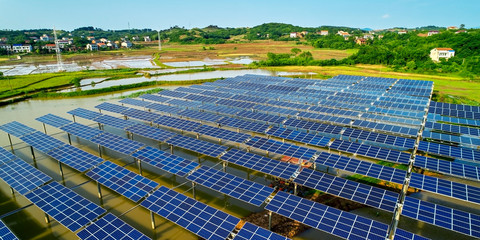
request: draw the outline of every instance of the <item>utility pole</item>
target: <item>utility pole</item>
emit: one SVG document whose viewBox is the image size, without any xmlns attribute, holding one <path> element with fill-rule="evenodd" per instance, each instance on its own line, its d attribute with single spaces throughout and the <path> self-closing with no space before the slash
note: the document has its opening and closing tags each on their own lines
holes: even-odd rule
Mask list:
<svg viewBox="0 0 480 240">
<path fill-rule="evenodd" d="M 158 34 L 158 46 L 160 52 L 161 50 L 161 41 L 160 34 L 160 30 L 157 30 Z"/>
<path fill-rule="evenodd" d="M 61 52 L 59 46 L 56 32 L 55 27 L 55 25 L 53 29 L 54 34 L 55 44 L 55 49 L 56 53 L 57 61 L 58 72 L 60 72 L 64 71 L 63 64 L 61 56 Z"/>
</svg>

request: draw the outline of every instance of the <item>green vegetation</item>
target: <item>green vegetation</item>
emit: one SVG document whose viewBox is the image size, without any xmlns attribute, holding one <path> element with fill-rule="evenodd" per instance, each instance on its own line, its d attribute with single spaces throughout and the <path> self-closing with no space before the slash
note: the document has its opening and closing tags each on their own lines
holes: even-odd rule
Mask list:
<svg viewBox="0 0 480 240">
<path fill-rule="evenodd" d="M 132 93 L 128 95 L 119 97 L 119 99 L 130 98 L 135 98 L 140 96 L 144 94 L 154 94 L 159 92 L 165 89 L 159 88 L 155 88 L 153 89 L 146 90 L 144 91 L 140 91 L 133 93 Z"/>
</svg>

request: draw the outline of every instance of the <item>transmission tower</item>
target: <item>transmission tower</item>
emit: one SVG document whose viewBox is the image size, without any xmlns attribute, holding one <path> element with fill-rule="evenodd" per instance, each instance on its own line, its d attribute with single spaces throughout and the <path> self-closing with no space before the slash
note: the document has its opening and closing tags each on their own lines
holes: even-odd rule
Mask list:
<svg viewBox="0 0 480 240">
<path fill-rule="evenodd" d="M 57 64 L 58 72 L 60 72 L 65 71 L 62 60 L 61 53 L 59 46 L 56 32 L 55 27 L 53 28 L 55 43 L 55 48 L 57 60 Z"/>
</svg>

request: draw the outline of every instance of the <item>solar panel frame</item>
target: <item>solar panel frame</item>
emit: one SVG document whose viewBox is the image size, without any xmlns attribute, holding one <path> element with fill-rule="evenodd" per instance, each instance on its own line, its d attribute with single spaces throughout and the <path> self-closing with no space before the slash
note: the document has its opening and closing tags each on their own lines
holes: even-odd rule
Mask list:
<svg viewBox="0 0 480 240">
<path fill-rule="evenodd" d="M 92 120 L 103 115 L 103 114 L 89 110 L 81 108 L 77 108 L 73 110 L 66 112 L 72 115 L 80 117 L 85 119 Z"/>
<path fill-rule="evenodd" d="M 132 154 L 132 157 L 136 158 L 140 160 L 145 163 L 157 168 L 179 176 L 183 177 L 200 165 L 197 163 L 183 158 L 160 150 L 149 146 L 148 146 Z"/>
<path fill-rule="evenodd" d="M 122 119 L 108 115 L 103 115 L 96 118 L 93 121 L 109 126 L 117 128 L 122 129 L 122 130 L 126 128 L 134 125 L 138 123 L 136 122 Z"/>
<path fill-rule="evenodd" d="M 38 131 L 37 131 L 30 134 L 20 137 L 21 140 L 35 148 L 40 151 L 44 153 L 46 153 L 54 149 L 62 146 L 66 144 L 59 140 L 43 133 Z"/>
<path fill-rule="evenodd" d="M 0 239 L 9 240 L 18 240 L 18 239 L 14 233 L 10 230 L 2 220 L 0 220 Z"/>
<path fill-rule="evenodd" d="M 171 138 L 166 141 L 169 144 L 186 149 L 199 153 L 216 158 L 217 157 L 222 153 L 226 151 L 229 148 L 226 146 L 220 145 L 204 141 L 180 135 L 176 135 L 175 137 Z"/>
<path fill-rule="evenodd" d="M 35 132 L 36 130 L 23 124 L 16 121 L 14 121 L 1 125 L 0 126 L 0 130 L 2 130 L 7 133 L 17 137 L 21 137 L 21 136 Z"/>
<path fill-rule="evenodd" d="M 145 146 L 145 144 L 135 141 L 128 139 L 106 132 L 104 132 L 104 133 L 96 137 L 91 139 L 92 142 L 100 145 L 110 149 L 114 151 L 122 153 L 127 155 L 131 155 L 134 152 L 144 146 Z"/>
<path fill-rule="evenodd" d="M 132 106 L 146 107 L 151 104 L 152 104 L 152 102 L 146 101 L 130 98 L 126 98 L 119 101 L 119 102 L 123 104 L 134 105 Z M 141 95 L 140 97 L 142 97 Z"/>
<path fill-rule="evenodd" d="M 300 159 L 307 160 L 311 159 L 316 153 L 318 151 L 313 149 L 298 146 L 288 143 L 284 143 L 276 141 L 271 139 L 267 139 L 259 137 L 253 137 L 248 141 L 244 144 L 254 148 L 258 148 L 266 151 L 283 155 Z"/>
<path fill-rule="evenodd" d="M 70 230 L 74 232 L 86 225 L 102 214 L 107 211 L 71 190 L 56 182 L 52 182 L 26 194 L 25 197 L 42 210 Z"/>
<path fill-rule="evenodd" d="M 138 135 L 144 137 L 162 142 L 178 134 L 172 132 L 142 124 L 137 124 L 126 128 L 125 130 L 131 133 L 133 133 Z"/>
<path fill-rule="evenodd" d="M 101 184 L 126 197 L 135 202 L 139 201 L 157 187 L 159 184 L 142 176 L 137 174 L 109 161 L 107 161 L 87 172 L 86 175 Z"/>
<path fill-rule="evenodd" d="M 124 111 L 128 110 L 130 108 L 123 106 L 114 104 L 106 102 L 104 102 L 100 104 L 95 106 L 97 109 L 120 114 Z"/>
<path fill-rule="evenodd" d="M 96 137 L 103 133 L 104 132 L 100 130 L 95 128 L 93 128 L 76 122 L 71 124 L 60 127 L 60 129 L 70 134 L 77 136 L 86 140 L 91 140 L 91 139 Z"/>
<path fill-rule="evenodd" d="M 240 143 L 242 143 L 249 138 L 250 138 L 250 135 L 248 134 L 236 132 L 225 129 L 210 126 L 206 125 L 202 125 L 194 131 L 198 133 L 198 134 L 205 135 L 212 137 L 214 137 L 225 140 Z"/>
<path fill-rule="evenodd" d="M 0 166 L 12 160 L 18 158 L 14 154 L 8 151 L 2 147 L 0 147 Z"/>
</svg>

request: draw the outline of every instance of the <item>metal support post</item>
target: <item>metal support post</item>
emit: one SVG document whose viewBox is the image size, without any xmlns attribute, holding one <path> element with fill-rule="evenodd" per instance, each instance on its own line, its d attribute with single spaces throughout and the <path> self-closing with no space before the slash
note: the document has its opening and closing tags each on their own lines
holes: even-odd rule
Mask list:
<svg viewBox="0 0 480 240">
<path fill-rule="evenodd" d="M 151 210 L 150 212 L 151 221 L 151 225 L 152 229 L 155 229 L 155 219 L 154 214 Z"/>
<path fill-rule="evenodd" d="M 294 183 L 294 195 L 297 195 L 298 193 L 298 188 L 297 190 L 298 187 L 296 183 Z"/>
<path fill-rule="evenodd" d="M 196 187 L 195 189 L 196 185 L 195 182 L 192 182 L 192 189 L 193 199 L 197 200 L 196 199 Z"/>
<path fill-rule="evenodd" d="M 62 177 L 63 179 L 64 175 L 62 165 L 63 164 L 59 161 L 58 160 L 59 170 Z"/>
<path fill-rule="evenodd" d="M 103 195 L 102 197 L 101 186 L 99 182 L 97 182 L 97 186 L 98 194 L 99 199 L 102 199 Z"/>
<path fill-rule="evenodd" d="M 12 195 L 16 194 L 15 193 L 14 189 L 11 187 L 10 188 Z"/>
<path fill-rule="evenodd" d="M 49 215 L 45 213 L 45 220 L 47 224 L 51 222 L 50 221 Z"/>
<path fill-rule="evenodd" d="M 76 123 L 76 120 L 75 115 L 72 115 L 74 123 L 75 121 Z"/>
<path fill-rule="evenodd" d="M 68 133 L 67 133 L 69 144 L 72 145 L 71 139 L 71 135 Z"/>
<path fill-rule="evenodd" d="M 30 146 L 32 157 L 33 161 L 36 161 L 36 156 L 35 158 L 34 150 L 32 146 Z"/>
<path fill-rule="evenodd" d="M 226 172 L 227 162 L 225 161 L 222 162 L 223 168 L 223 172 Z"/>
<path fill-rule="evenodd" d="M 43 125 L 43 126 L 45 134 L 47 134 L 46 126 L 44 122 Z"/>
<path fill-rule="evenodd" d="M 6 134 L 8 135 L 9 142 L 11 147 L 12 153 L 14 153 L 14 150 L 11 138 L 10 134 Z"/>
<path fill-rule="evenodd" d="M 268 230 L 271 230 L 272 226 L 272 213 L 270 210 L 268 213 Z"/>
<path fill-rule="evenodd" d="M 98 149 L 100 158 L 102 158 L 102 153 L 100 144 L 98 144 Z"/>
<path fill-rule="evenodd" d="M 175 154 L 173 152 L 173 145 L 170 145 L 170 148 L 171 154 Z"/>
<path fill-rule="evenodd" d="M 139 171 L 139 173 L 142 177 L 143 173 L 142 175 L 142 169 L 141 160 L 139 159 L 137 159 L 137 163 Z"/>
</svg>

